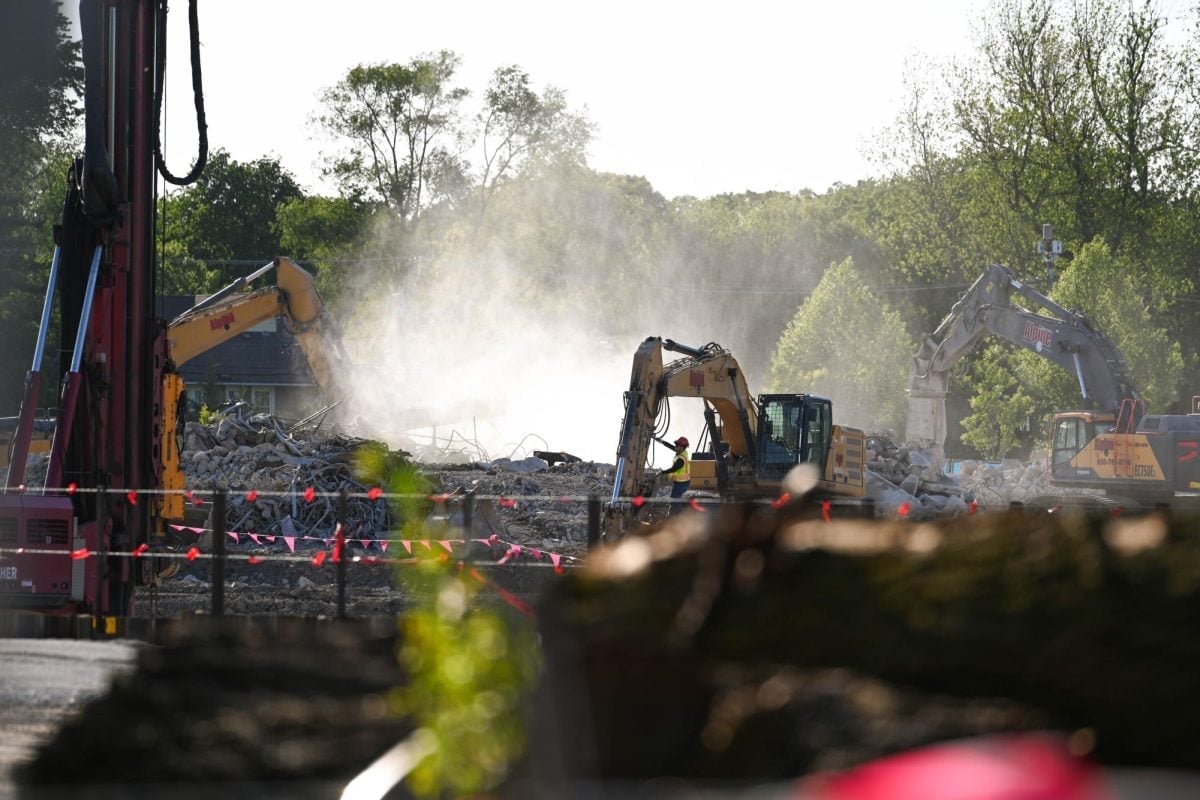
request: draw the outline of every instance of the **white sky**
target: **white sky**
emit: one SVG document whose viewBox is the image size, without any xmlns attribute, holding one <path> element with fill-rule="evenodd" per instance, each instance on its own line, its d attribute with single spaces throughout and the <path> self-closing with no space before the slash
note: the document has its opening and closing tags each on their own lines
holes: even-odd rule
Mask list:
<svg viewBox="0 0 1200 800">
<path fill-rule="evenodd" d="M 667 197 L 753 190 L 825 190 L 834 182 L 850 183 L 876 173 L 863 150 L 897 116 L 905 59 L 921 62 L 967 52 L 979 2 L 876 0 L 714 3 L 611 0 L 587 4 L 545 0 L 401 2 L 394 0 L 199 0 L 202 54 L 211 146 L 225 148 L 238 160 L 277 155 L 309 190 L 331 190 L 317 182 L 320 145 L 308 120 L 318 107 L 317 94 L 358 62 L 404 62 L 421 53 L 450 48 L 463 57 L 459 84 L 480 95 L 495 67 L 516 63 L 527 71 L 537 88 L 549 83 L 564 89 L 573 108 L 585 110 L 599 130 L 588 157 L 594 169 L 644 176 Z M 183 174 L 195 151 L 186 40 L 187 1 L 172 2 L 166 153 L 174 173 Z"/>
</svg>

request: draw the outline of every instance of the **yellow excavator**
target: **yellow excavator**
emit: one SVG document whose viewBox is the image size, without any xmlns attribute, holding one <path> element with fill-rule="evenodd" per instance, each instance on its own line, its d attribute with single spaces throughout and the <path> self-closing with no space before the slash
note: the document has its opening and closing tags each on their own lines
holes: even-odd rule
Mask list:
<svg viewBox="0 0 1200 800">
<path fill-rule="evenodd" d="M 27 453 L 33 455 L 45 455 L 49 453 L 56 423 L 55 419 L 35 419 Z M 2 417 L 0 421 L 0 469 L 7 468 L 10 462 L 10 455 L 19 417 Z"/>
<path fill-rule="evenodd" d="M 350 364 L 337 329 L 318 293 L 311 275 L 288 258 L 280 257 L 250 274 L 235 281 L 172 320 L 167 327 L 167 364 L 163 374 L 161 428 L 158 437 L 163 468 L 162 490 L 181 490 L 184 486 L 181 457 L 185 383 L 178 373 L 179 368 L 193 358 L 269 319 L 279 317 L 297 342 L 305 356 L 318 386 L 328 393 L 336 379 Z M 183 519 L 185 498 L 179 493 L 167 491 L 161 494 L 161 517 L 166 523 Z M 275 284 L 250 292 L 244 291 L 249 284 L 274 269 Z"/>
<path fill-rule="evenodd" d="M 620 435 L 612 496 L 605 513 L 605 536 L 612 540 L 635 530 L 650 512 L 648 506 L 634 504 L 631 498 L 653 496 L 656 477 L 646 467 L 652 441 L 668 414 L 670 397 L 693 397 L 703 399 L 708 448 L 691 456 L 692 489 L 710 490 L 725 498 L 740 500 L 777 496 L 786 474 L 802 462 L 815 466 L 818 478 L 815 494 L 857 499 L 865 496 L 865 436 L 861 430 L 833 424 L 831 400 L 808 394 L 764 394 L 752 397 L 743 372 L 731 353 L 714 342 L 697 348 L 652 336 L 641 343 L 634 357 L 630 386 L 625 395 L 625 415 Z M 680 353 L 683 357 L 663 365 L 663 350 Z"/>
</svg>

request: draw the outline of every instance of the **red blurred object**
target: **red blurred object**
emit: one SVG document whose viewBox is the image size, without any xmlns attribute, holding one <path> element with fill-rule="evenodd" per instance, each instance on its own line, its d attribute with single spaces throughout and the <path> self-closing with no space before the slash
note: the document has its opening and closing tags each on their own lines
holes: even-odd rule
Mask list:
<svg viewBox="0 0 1200 800">
<path fill-rule="evenodd" d="M 813 777 L 801 784 L 801 796 L 815 800 L 1114 800 L 1114 796 L 1107 788 L 1098 767 L 1068 751 L 1065 739 L 1048 734 L 1022 734 L 982 738 L 928 747 L 881 759 L 837 775 Z"/>
</svg>

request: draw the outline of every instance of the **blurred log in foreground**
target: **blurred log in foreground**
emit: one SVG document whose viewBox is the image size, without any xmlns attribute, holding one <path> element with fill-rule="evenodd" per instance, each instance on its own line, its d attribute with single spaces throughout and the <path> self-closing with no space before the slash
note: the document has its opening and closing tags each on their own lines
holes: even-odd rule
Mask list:
<svg viewBox="0 0 1200 800">
<path fill-rule="evenodd" d="M 1197 518 L 1159 514 L 1130 518 L 1005 513 L 926 523 L 800 520 L 785 510 L 728 507 L 720 513 L 682 515 L 657 532 L 602 550 L 547 595 L 540 610 L 546 675 L 538 700 L 528 769 L 535 781 L 617 781 L 669 776 L 710 781 L 785 780 L 818 770 L 843 768 L 898 751 L 959 737 L 1030 729 L 1062 731 L 1074 748 L 1105 764 L 1200 768 L 1200 531 Z"/>
</svg>

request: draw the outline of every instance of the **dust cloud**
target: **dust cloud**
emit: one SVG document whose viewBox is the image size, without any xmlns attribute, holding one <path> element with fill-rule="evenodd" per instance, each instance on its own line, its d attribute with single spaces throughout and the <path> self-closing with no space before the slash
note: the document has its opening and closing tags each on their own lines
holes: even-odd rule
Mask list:
<svg viewBox="0 0 1200 800">
<path fill-rule="evenodd" d="M 387 297 L 356 309 L 344 338 L 353 361 L 359 366 L 352 411 L 390 445 L 408 450 L 422 460 L 467 461 L 527 457 L 535 450 L 565 451 L 587 461 L 614 462 L 631 360 L 638 338 L 617 338 L 579 323 L 587 315 L 560 308 L 549 308 L 521 296 L 520 281 L 510 265 L 490 260 L 468 260 L 408 274 Z"/>
<path fill-rule="evenodd" d="M 742 282 L 759 287 L 785 283 L 760 274 L 752 278 L 729 272 L 732 284 L 704 282 L 695 274 L 694 261 L 703 246 L 699 242 L 675 241 L 639 270 L 602 262 L 608 253 L 624 253 L 620 247 L 605 247 L 605 236 L 617 241 L 623 234 L 617 210 L 594 208 L 577 220 L 582 230 L 556 274 L 542 276 L 537 286 L 523 266 L 497 254 L 500 247 L 427 244 L 424 257 L 405 260 L 366 257 L 355 267 L 357 296 L 337 311 L 350 357 L 357 365 L 350 418 L 362 422 L 355 427 L 427 461 L 467 461 L 525 457 L 537 450 L 564 451 L 588 461 L 614 463 L 634 352 L 643 338 L 660 335 L 697 348 L 713 340 L 730 349 L 745 371 L 752 393 L 765 391 L 764 379 L 781 328 L 802 298 L 791 292 L 735 291 Z M 667 436 L 686 435 L 696 447 L 705 428 L 700 410 L 676 397 Z M 402 252 L 396 230 L 380 230 L 363 246 L 363 253 Z M 666 461 L 670 452 L 656 445 L 652 463 Z M 534 221 L 515 223 L 506 224 L 536 228 Z M 811 391 L 811 387 L 789 387 L 788 391 Z M 441 230 L 442 242 L 454 240 Z"/>
</svg>

